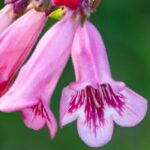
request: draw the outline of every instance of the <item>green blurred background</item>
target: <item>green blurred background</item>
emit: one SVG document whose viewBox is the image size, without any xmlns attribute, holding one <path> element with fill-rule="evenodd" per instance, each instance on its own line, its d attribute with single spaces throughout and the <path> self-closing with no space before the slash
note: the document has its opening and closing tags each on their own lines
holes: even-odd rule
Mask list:
<svg viewBox="0 0 150 150">
<path fill-rule="evenodd" d="M 101 33 L 105 42 L 112 70 L 113 75 L 116 80 L 120 80 L 124 81 L 127 85 L 149 100 L 150 96 L 150 29 L 150 1 L 148 0 L 143 1 L 139 0 L 102 0 L 102 5 L 98 8 L 96 13 L 91 16 L 91 20 L 97 27 Z M 62 149 L 67 150 L 88 150 L 92 149 L 85 145 L 80 139 L 77 133 L 76 126 L 75 122 L 66 126 L 62 129 L 59 129 L 55 139 L 51 141 L 47 128 L 43 129 L 40 131 L 36 132 L 32 130 L 25 127 L 21 118 L 20 113 L 13 113 L 9 114 L 1 113 L 0 116 L 0 150 L 46 150 L 58 150 Z M 149 111 L 142 123 L 137 126 L 133 128 L 121 128 L 115 124 L 115 127 L 113 137 L 111 141 L 105 146 L 101 148 L 96 148 L 103 150 L 150 150 L 150 113 Z M 59 102 L 62 88 L 69 84 L 72 81 L 74 81 L 74 74 L 72 66 L 71 60 L 70 60 L 64 72 L 54 93 L 52 98 L 51 107 L 59 123 Z M 44 30 L 45 31 L 49 28 L 54 21 L 50 19 Z M 0 3 L 0 7 L 2 7 L 2 0 Z"/>
</svg>

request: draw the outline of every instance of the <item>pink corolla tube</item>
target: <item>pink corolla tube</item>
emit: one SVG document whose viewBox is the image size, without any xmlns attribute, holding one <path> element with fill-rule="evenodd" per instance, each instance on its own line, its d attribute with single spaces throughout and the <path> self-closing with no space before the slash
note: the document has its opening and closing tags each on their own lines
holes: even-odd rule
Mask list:
<svg viewBox="0 0 150 150">
<path fill-rule="evenodd" d="M 20 111 L 22 112 L 23 119 L 26 126 L 35 130 L 43 128 L 46 123 L 50 131 L 51 137 L 54 138 L 57 129 L 57 125 L 54 117 L 52 113 L 49 108 L 50 98 L 53 92 L 61 74 L 66 64 L 69 57 L 74 36 L 76 28 L 78 23 L 74 19 L 70 13 L 65 16 L 62 20 L 54 25 L 43 37 L 40 41 L 31 57 L 27 62 L 22 68 L 16 80 L 13 85 L 7 93 L 1 98 L 0 103 L 0 110 L 5 112 Z"/>
<path fill-rule="evenodd" d="M 13 5 L 11 4 L 6 5 L 4 8 L 3 7 L 0 11 L 0 34 L 13 22 L 16 16 L 15 12 L 14 14 Z"/>
<path fill-rule="evenodd" d="M 97 147 L 102 146 L 108 143 L 111 139 L 113 131 L 113 126 L 114 122 L 123 127 L 131 127 L 137 125 L 144 117 L 146 113 L 147 109 L 147 102 L 144 98 L 125 86 L 124 82 L 118 82 L 113 80 L 112 78 L 108 60 L 104 44 L 100 35 L 97 30 L 90 22 L 86 21 L 83 27 L 79 26 L 75 35 L 72 51 L 72 56 L 76 78 L 76 82 L 72 83 L 63 90 L 61 99 L 60 110 L 60 117 L 61 127 L 73 121 L 77 120 L 77 127 L 79 135 L 84 142 L 88 145 L 92 147 Z"/>
<path fill-rule="evenodd" d="M 36 10 L 31 10 L 28 12 L 23 16 L 18 19 L 5 30 L 0 36 L 0 96 L 2 96 L 8 89 L 14 77 L 21 66 L 31 51 L 45 23 L 47 19 L 47 18 L 44 12 L 43 13 L 35 11 Z"/>
</svg>

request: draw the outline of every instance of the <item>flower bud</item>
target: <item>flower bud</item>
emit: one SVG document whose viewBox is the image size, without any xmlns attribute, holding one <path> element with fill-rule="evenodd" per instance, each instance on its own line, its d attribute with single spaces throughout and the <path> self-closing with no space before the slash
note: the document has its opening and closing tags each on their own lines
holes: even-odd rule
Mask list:
<svg viewBox="0 0 150 150">
<path fill-rule="evenodd" d="M 53 0 L 54 5 L 59 6 L 64 6 L 68 7 L 72 9 L 75 9 L 80 5 L 81 1 L 79 0 Z"/>
<path fill-rule="evenodd" d="M 28 6 L 29 2 L 28 0 L 5 0 L 5 4 L 12 4 L 13 6 L 14 12 L 18 14 L 22 14 L 26 8 Z"/>
</svg>

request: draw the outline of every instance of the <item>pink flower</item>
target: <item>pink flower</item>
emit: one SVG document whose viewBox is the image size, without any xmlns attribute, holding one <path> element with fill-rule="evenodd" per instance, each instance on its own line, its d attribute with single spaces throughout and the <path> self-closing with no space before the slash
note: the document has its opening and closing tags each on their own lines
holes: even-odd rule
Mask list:
<svg viewBox="0 0 150 150">
<path fill-rule="evenodd" d="M 0 36 L 0 95 L 3 95 L 8 89 L 8 88 L 17 72 L 31 51 L 45 23 L 47 19 L 45 15 L 45 13 L 37 12 L 34 10 L 30 10 L 30 11 L 20 18 L 18 19 L 5 30 Z"/>
<path fill-rule="evenodd" d="M 108 60 L 104 44 L 101 37 L 96 29 L 90 22 L 86 21 L 83 27 L 78 27 L 75 37 L 72 50 L 72 56 L 76 77 L 76 82 L 71 84 L 64 89 L 62 94 L 60 108 L 60 115 L 61 127 L 77 119 L 77 127 L 79 135 L 84 142 L 88 145 L 92 147 L 98 147 L 104 145 L 109 142 L 112 136 L 113 130 L 113 126 L 114 122 L 123 127 L 131 127 L 137 125 L 144 117 L 146 113 L 147 109 L 147 102 L 144 98 L 125 86 L 124 82 L 117 82 L 112 79 Z"/>
<path fill-rule="evenodd" d="M 21 70 L 15 82 L 8 92 L 1 98 L 0 106 L 0 110 L 5 112 L 20 111 L 22 112 L 23 119 L 26 126 L 35 130 L 43 128 L 46 123 L 49 128 L 52 138 L 54 137 L 57 129 L 56 121 L 51 111 L 49 110 L 50 98 L 52 94 L 62 72 L 67 62 L 70 52 L 77 24 L 70 15 L 65 16 L 61 21 L 57 23 L 46 33 L 37 46 L 36 50 L 28 61 L 25 65 Z"/>
<path fill-rule="evenodd" d="M 13 10 L 13 7 L 10 3 L 9 5 L 7 5 L 2 9 L 0 11 L 0 33 L 1 33 L 12 23 L 16 16 L 16 15 Z"/>
</svg>

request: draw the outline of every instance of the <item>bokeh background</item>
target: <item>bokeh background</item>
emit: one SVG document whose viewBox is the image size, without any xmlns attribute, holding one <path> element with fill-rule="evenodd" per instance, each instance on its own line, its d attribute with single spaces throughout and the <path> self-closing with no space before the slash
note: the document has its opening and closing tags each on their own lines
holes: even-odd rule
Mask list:
<svg viewBox="0 0 150 150">
<path fill-rule="evenodd" d="M 124 81 L 127 85 L 146 98 L 150 100 L 150 1 L 148 0 L 140 1 L 142 0 L 103 0 L 100 7 L 98 8 L 96 13 L 91 15 L 91 20 L 99 30 L 101 33 L 105 42 L 111 66 L 113 75 L 116 80 L 120 80 Z M 23 122 L 19 112 L 7 114 L 3 113 L 0 113 L 0 150 L 46 150 L 88 150 L 93 149 L 85 145 L 80 139 L 77 133 L 76 124 L 74 123 L 68 125 L 62 129 L 59 129 L 55 139 L 51 140 L 49 136 L 48 130 L 49 129 L 45 128 L 40 131 L 36 132 L 30 129 L 26 128 Z M 115 125 L 113 137 L 111 141 L 105 146 L 97 149 L 100 150 L 150 150 L 150 110 L 147 115 L 141 124 L 133 128 L 120 128 L 119 126 Z M 59 102 L 62 88 L 69 84 L 72 81 L 74 81 L 74 74 L 72 66 L 71 60 L 69 60 L 57 87 L 52 97 L 51 107 L 59 124 Z M 55 21 L 53 20 L 49 20 L 43 32 L 44 33 Z M 0 6 L 2 9 L 2 0 L 0 2 Z"/>
</svg>

